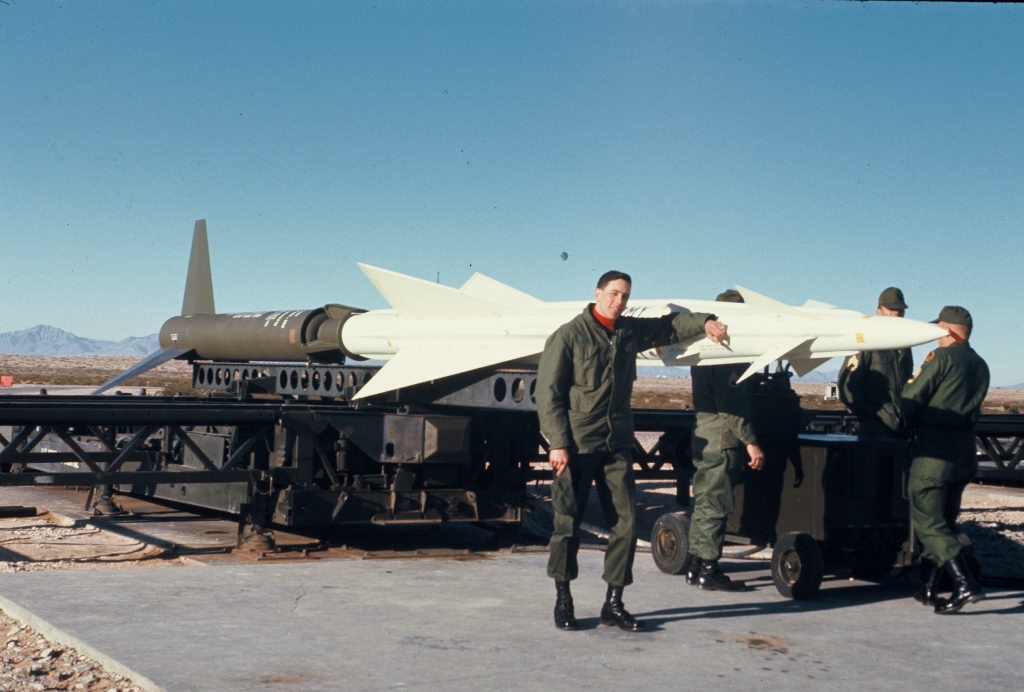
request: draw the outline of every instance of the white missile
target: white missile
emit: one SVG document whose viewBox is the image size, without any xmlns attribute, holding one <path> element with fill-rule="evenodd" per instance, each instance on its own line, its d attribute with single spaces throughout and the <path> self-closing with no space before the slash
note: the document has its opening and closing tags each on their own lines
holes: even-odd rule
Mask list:
<svg viewBox="0 0 1024 692">
<path fill-rule="evenodd" d="M 584 309 L 588 301 L 545 302 L 478 273 L 457 289 L 360 263 L 362 269 L 393 308 L 353 315 L 343 325 L 339 339 L 348 352 L 389 361 L 354 397 L 365 398 L 420 383 L 487 367 L 536 365 L 548 335 Z M 742 379 L 777 361 L 788 361 L 800 376 L 832 358 L 846 356 L 859 351 L 910 347 L 940 338 L 946 333 L 935 325 L 904 318 L 868 316 L 810 300 L 802 307 L 790 306 L 737 286 L 746 303 L 732 303 L 698 300 L 631 300 L 625 314 L 635 316 L 656 316 L 683 311 L 713 313 L 728 326 L 728 338 L 719 344 L 702 337 L 639 354 L 639 364 L 678 366 L 709 364 L 750 363 Z"/>
<path fill-rule="evenodd" d="M 457 289 L 373 266 L 358 265 L 392 307 L 369 312 L 334 304 L 315 309 L 215 314 L 205 221 L 197 220 L 181 316 L 170 317 L 160 329 L 161 349 L 97 389 L 97 394 L 171 359 L 226 361 L 275 361 L 344 362 L 346 358 L 383 360 L 387 363 L 354 395 L 357 400 L 464 373 L 492 368 L 536 365 L 549 335 L 584 309 L 588 300 L 546 302 L 478 273 Z M 744 378 L 777 361 L 788 361 L 797 373 L 803 375 L 827 360 L 861 351 L 909 347 L 941 338 L 946 333 L 935 325 L 904 318 L 869 316 L 808 300 L 802 307 L 790 306 L 737 286 L 746 303 L 734 303 L 699 300 L 631 300 L 626 315 L 654 317 L 681 311 L 712 313 L 728 326 L 728 337 L 720 344 L 702 337 L 640 354 L 638 364 L 681 366 L 706 364 L 749 363 Z"/>
</svg>

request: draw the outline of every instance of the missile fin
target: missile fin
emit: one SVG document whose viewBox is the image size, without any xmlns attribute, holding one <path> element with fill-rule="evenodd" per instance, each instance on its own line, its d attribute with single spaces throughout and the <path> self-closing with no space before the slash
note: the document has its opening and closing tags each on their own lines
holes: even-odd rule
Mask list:
<svg viewBox="0 0 1024 692">
<path fill-rule="evenodd" d="M 424 348 L 408 347 L 401 350 L 386 363 L 358 392 L 352 399 L 360 399 L 388 392 L 397 389 L 472 371 L 478 369 L 527 358 L 538 354 L 535 348 L 522 345 L 498 346 L 481 349 Z"/>
<path fill-rule="evenodd" d="M 195 222 L 194 232 L 181 315 L 206 314 L 215 314 L 211 267 L 209 255 L 206 225 L 205 219 L 200 219 Z"/>
<path fill-rule="evenodd" d="M 475 273 L 463 285 L 460 290 L 464 294 L 512 306 L 533 307 L 538 307 L 544 304 L 544 301 L 492 278 L 480 273 Z"/>
<path fill-rule="evenodd" d="M 191 349 L 183 348 L 171 348 L 155 352 L 145 358 L 135 365 L 119 374 L 93 391 L 91 395 L 98 395 L 120 384 L 146 372 L 168 361 L 182 356 L 188 353 Z"/>
<path fill-rule="evenodd" d="M 466 293 L 454 288 L 430 282 L 389 270 L 360 263 L 359 266 L 396 312 L 398 317 L 408 319 L 444 319 L 448 318 L 473 319 L 520 316 L 532 314 L 531 309 L 513 305 Z"/>
<path fill-rule="evenodd" d="M 719 365 L 745 363 L 750 363 L 752 359 L 748 356 L 733 356 L 708 358 L 706 357 L 702 358 L 699 353 L 693 353 L 677 358 L 671 358 L 662 360 L 654 358 L 648 359 L 637 359 L 637 367 L 661 367 L 665 366 L 672 367 L 694 365 Z"/>
<path fill-rule="evenodd" d="M 831 358 L 801 358 L 791 359 L 788 361 L 798 376 L 803 376 L 810 372 Z"/>
<path fill-rule="evenodd" d="M 801 308 L 792 306 L 737 285 L 736 289 L 740 292 L 744 299 L 745 304 L 749 306 L 752 314 L 757 313 L 774 313 L 780 315 L 785 315 L 798 316 L 802 318 L 812 318 L 816 316 L 812 313 L 810 313 Z"/>
<path fill-rule="evenodd" d="M 808 298 L 802 306 L 804 309 L 827 310 L 836 309 L 835 305 L 826 303 Z"/>
<path fill-rule="evenodd" d="M 199 219 L 195 223 L 182 307 L 182 316 L 195 315 L 214 315 L 215 311 L 206 223 L 205 219 Z M 153 353 L 105 383 L 91 393 L 98 395 L 116 386 L 134 378 L 168 361 L 190 354 L 191 348 L 168 348 Z"/>
<path fill-rule="evenodd" d="M 780 344 L 764 352 L 754 360 L 737 381 L 741 381 L 740 382 L 748 378 L 763 368 L 776 361 L 786 358 L 789 354 L 798 349 L 802 346 L 811 342 L 813 338 L 800 337 L 796 340 Z"/>
</svg>

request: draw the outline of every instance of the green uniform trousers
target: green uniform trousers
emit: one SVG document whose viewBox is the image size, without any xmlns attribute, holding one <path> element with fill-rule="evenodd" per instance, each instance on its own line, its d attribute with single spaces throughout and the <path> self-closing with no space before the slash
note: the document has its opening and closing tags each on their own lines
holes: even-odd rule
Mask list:
<svg viewBox="0 0 1024 692">
<path fill-rule="evenodd" d="M 696 469 L 692 484 L 694 504 L 688 535 L 688 552 L 704 560 L 718 560 L 721 556 L 728 516 L 734 511 L 734 500 L 733 489 L 739 479 L 747 459 L 746 450 L 738 447 L 717 448 L 711 442 L 700 451 L 700 456 L 693 459 Z M 714 440 L 715 436 L 709 436 L 709 440 Z"/>
<path fill-rule="evenodd" d="M 579 528 L 588 500 L 592 483 L 596 485 L 597 493 L 610 534 L 604 560 L 603 580 L 611 586 L 626 586 L 632 583 L 636 541 L 636 488 L 631 455 L 627 450 L 622 452 L 574 455 L 561 475 L 553 480 L 551 488 L 554 527 L 549 546 L 548 575 L 557 581 L 568 581 L 578 577 Z"/>
<path fill-rule="evenodd" d="M 929 559 L 940 567 L 960 553 L 963 547 L 957 538 L 955 528 L 964 489 L 973 479 L 977 470 L 974 435 L 968 432 L 941 431 L 929 434 L 923 433 L 912 461 L 909 473 L 911 516 L 915 533 L 922 546 L 922 557 Z"/>
</svg>

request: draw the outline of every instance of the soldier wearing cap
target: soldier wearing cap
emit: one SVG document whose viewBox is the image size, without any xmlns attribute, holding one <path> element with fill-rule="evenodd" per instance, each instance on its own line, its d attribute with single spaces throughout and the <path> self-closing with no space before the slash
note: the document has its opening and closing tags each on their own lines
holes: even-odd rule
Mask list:
<svg viewBox="0 0 1024 692">
<path fill-rule="evenodd" d="M 987 364 L 967 343 L 974 325 L 970 313 L 961 306 L 945 306 L 934 323 L 947 330 L 947 335 L 939 340 L 937 349 L 929 353 L 918 372 L 902 391 L 901 406 L 908 428 L 916 433 L 909 476 L 909 490 L 913 527 L 922 549 L 922 557 L 932 563 L 934 568 L 923 589 L 914 597 L 927 605 L 934 605 L 936 613 L 951 613 L 986 597 L 972 576 L 964 557 L 964 547 L 954 531 L 964 488 L 975 477 L 977 466 L 974 428 L 989 386 L 989 370 Z M 952 579 L 955 588 L 949 600 L 936 598 L 935 586 L 943 568 Z"/>
<path fill-rule="evenodd" d="M 860 352 L 848 357 L 842 366 L 839 377 L 839 396 L 842 401 L 858 418 L 860 438 L 899 439 L 902 434 L 903 422 L 900 416 L 899 399 L 903 385 L 913 375 L 913 357 L 909 348 L 889 350 Z M 896 287 L 888 287 L 880 293 L 875 315 L 883 317 L 903 317 L 907 308 L 902 291 Z"/>
<path fill-rule="evenodd" d="M 692 440 L 692 455 L 696 470 L 693 479 L 694 508 L 688 534 L 688 552 L 683 565 L 687 581 L 707 590 L 742 591 L 746 588 L 743 582 L 732 580 L 720 570 L 719 566 L 727 520 L 734 508 L 733 489 L 739 478 L 745 463 L 756 471 L 764 465 L 764 453 L 758 445 L 750 420 L 750 402 L 753 379 L 737 383 L 747 364 L 692 366 L 691 375 L 696 424 Z M 729 290 L 716 297 L 719 302 L 744 302 L 740 292 Z"/>
</svg>

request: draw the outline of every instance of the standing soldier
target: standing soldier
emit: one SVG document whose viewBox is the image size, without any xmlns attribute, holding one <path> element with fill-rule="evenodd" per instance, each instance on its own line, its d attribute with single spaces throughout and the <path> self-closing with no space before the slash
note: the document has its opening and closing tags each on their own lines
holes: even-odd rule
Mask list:
<svg viewBox="0 0 1024 692">
<path fill-rule="evenodd" d="M 764 462 L 764 453 L 758 445 L 750 420 L 750 401 L 754 379 L 737 382 L 747 366 L 743 364 L 692 366 L 691 375 L 696 425 L 692 440 L 692 454 L 696 471 L 693 478 L 694 508 L 688 534 L 688 552 L 683 565 L 687 581 L 708 590 L 744 591 L 745 583 L 731 580 L 719 567 L 727 520 L 734 508 L 733 491 L 745 463 L 755 470 L 760 470 Z M 715 298 L 722 302 L 744 302 L 740 293 L 729 289 Z"/>
<path fill-rule="evenodd" d="M 964 489 L 975 476 L 977 468 L 974 428 L 989 386 L 989 370 L 987 364 L 967 343 L 973 328 L 972 316 L 964 307 L 946 305 L 935 322 L 948 333 L 939 340 L 937 349 L 929 353 L 917 374 L 903 389 L 901 402 L 903 413 L 909 429 L 916 432 L 909 478 L 911 513 L 914 530 L 922 547 L 922 557 L 932 562 L 934 567 L 917 599 L 934 607 L 936 613 L 954 613 L 967 604 L 983 599 L 985 595 L 974 579 L 964 558 L 962 545 L 954 532 Z M 954 590 L 949 600 L 938 599 L 935 594 L 935 585 L 943 567 L 953 580 Z"/>
<path fill-rule="evenodd" d="M 600 621 L 631 632 L 644 628 L 625 608 L 621 599 L 624 587 L 632 583 L 636 540 L 636 505 L 632 450 L 634 436 L 631 403 L 637 355 L 644 350 L 685 340 L 702 334 L 717 344 L 726 334 L 726 327 L 711 314 L 683 312 L 648 318 L 623 316 L 632 289 L 630 275 L 611 270 L 600 277 L 594 299 L 577 317 L 557 329 L 547 340 L 538 368 L 536 402 L 541 430 L 549 444 L 549 460 L 555 474 L 551 488 L 554 521 L 547 572 L 556 584 L 555 626 L 563 630 L 578 630 L 569 583 L 578 576 L 579 528 L 593 482 L 610 532 L 604 563 L 603 579 L 608 584 L 606 599 L 600 615 Z"/>
<path fill-rule="evenodd" d="M 860 438 L 897 439 L 901 437 L 903 424 L 899 411 L 900 391 L 913 373 L 913 357 L 909 348 L 860 352 L 848 357 L 842 366 L 839 377 L 839 396 L 842 401 L 858 418 Z M 907 308 L 902 291 L 896 287 L 889 287 L 882 291 L 879 297 L 875 315 L 887 317 L 903 317 Z"/>
</svg>

